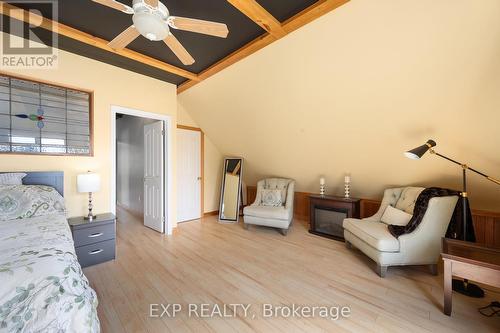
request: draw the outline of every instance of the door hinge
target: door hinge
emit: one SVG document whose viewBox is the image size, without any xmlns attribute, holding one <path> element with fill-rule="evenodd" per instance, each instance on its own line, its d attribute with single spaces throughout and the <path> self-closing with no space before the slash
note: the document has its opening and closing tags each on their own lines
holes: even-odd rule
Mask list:
<svg viewBox="0 0 500 333">
<path fill-rule="evenodd" d="M 165 130 L 162 130 L 161 133 L 163 137 L 165 134 Z"/>
<path fill-rule="evenodd" d="M 162 220 L 162 222 L 165 223 L 165 217 L 163 215 Z"/>
</svg>

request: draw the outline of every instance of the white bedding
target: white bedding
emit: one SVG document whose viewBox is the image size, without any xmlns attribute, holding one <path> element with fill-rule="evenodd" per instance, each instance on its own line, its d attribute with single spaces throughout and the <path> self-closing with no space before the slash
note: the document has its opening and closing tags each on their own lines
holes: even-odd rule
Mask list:
<svg viewBox="0 0 500 333">
<path fill-rule="evenodd" d="M 99 332 L 99 321 L 97 315 L 97 297 L 83 273 L 76 256 L 70 230 L 64 214 L 51 214 L 42 216 L 4 221 L 0 221 L 0 332 Z"/>
</svg>

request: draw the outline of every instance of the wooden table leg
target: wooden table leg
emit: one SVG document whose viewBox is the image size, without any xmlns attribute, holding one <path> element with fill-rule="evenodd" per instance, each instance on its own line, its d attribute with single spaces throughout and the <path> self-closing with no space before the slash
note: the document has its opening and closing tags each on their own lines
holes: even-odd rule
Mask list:
<svg viewBox="0 0 500 333">
<path fill-rule="evenodd" d="M 450 316 L 452 311 L 452 262 L 449 260 L 444 259 L 444 314 Z"/>
</svg>

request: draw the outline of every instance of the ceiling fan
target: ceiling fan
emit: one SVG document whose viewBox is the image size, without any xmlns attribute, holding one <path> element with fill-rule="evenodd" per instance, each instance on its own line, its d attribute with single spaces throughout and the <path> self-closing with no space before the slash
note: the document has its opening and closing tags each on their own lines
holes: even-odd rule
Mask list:
<svg viewBox="0 0 500 333">
<path fill-rule="evenodd" d="M 166 6 L 158 0 L 133 0 L 133 5 L 131 7 L 115 0 L 92 0 L 92 1 L 123 12 L 132 15 L 133 24 L 119 35 L 112 40 L 108 45 L 114 49 L 123 49 L 140 35 L 151 41 L 159 41 L 163 40 L 165 43 L 181 61 L 185 65 L 189 65 L 194 64 L 195 60 L 170 31 L 171 28 L 199 33 L 219 37 L 226 38 L 229 32 L 226 24 L 182 17 L 171 16 Z"/>
</svg>

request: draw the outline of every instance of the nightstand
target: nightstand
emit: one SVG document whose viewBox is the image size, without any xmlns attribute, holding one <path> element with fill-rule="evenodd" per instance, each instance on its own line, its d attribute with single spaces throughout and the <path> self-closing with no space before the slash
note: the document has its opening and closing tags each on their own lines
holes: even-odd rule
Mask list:
<svg viewBox="0 0 500 333">
<path fill-rule="evenodd" d="M 86 267 L 115 259 L 116 217 L 110 213 L 105 214 L 100 214 L 91 222 L 81 217 L 69 218 L 68 222 L 71 229 L 74 242 L 75 249 L 79 262 L 82 267 Z"/>
</svg>

